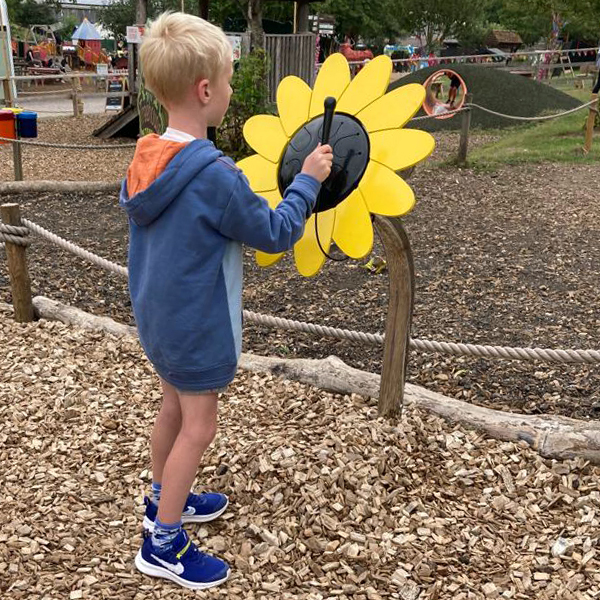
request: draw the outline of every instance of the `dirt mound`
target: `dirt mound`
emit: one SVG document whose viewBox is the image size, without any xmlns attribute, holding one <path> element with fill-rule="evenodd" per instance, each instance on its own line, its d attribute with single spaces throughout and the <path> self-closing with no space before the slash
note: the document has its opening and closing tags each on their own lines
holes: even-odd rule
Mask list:
<svg viewBox="0 0 600 600">
<path fill-rule="evenodd" d="M 528 117 L 538 116 L 546 113 L 569 110 L 578 106 L 582 103 L 565 93 L 542 83 L 517 75 L 494 68 L 477 65 L 452 65 L 451 68 L 463 78 L 474 103 L 504 114 Z M 472 116 L 472 126 L 487 129 L 514 126 L 518 122 L 489 114 L 479 110 L 474 110 Z M 458 116 L 452 119 L 416 121 L 418 128 L 431 131 L 460 129 L 461 120 Z M 438 66 L 423 69 L 404 77 L 390 86 L 390 90 L 409 83 L 423 83 L 431 74 L 444 69 Z M 422 109 L 417 116 L 426 115 Z"/>
</svg>

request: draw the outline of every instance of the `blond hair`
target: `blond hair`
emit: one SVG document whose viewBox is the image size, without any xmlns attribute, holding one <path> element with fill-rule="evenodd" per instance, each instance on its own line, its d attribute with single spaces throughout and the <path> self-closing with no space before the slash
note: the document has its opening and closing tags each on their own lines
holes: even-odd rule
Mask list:
<svg viewBox="0 0 600 600">
<path fill-rule="evenodd" d="M 184 98 L 190 86 L 203 79 L 213 80 L 221 74 L 232 57 L 232 48 L 227 38 L 221 29 L 198 17 L 179 12 L 173 13 L 166 12 L 153 21 L 146 30 L 140 50 L 140 60 L 146 86 L 155 96 L 161 104 L 166 105 L 177 102 Z"/>
</svg>

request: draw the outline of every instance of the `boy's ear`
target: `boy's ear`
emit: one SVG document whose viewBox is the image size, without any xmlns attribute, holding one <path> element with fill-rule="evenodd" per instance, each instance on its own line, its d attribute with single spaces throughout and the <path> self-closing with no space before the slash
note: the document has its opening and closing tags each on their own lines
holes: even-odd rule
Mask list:
<svg viewBox="0 0 600 600">
<path fill-rule="evenodd" d="M 196 89 L 198 97 L 201 103 L 206 104 L 210 101 L 211 93 L 208 79 L 203 79 L 198 82 Z"/>
</svg>

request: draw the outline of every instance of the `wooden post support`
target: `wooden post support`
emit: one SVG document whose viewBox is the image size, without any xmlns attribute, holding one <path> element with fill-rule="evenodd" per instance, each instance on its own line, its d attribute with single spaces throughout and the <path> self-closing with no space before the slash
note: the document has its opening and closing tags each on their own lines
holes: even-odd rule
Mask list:
<svg viewBox="0 0 600 600">
<path fill-rule="evenodd" d="M 397 417 L 401 416 L 409 350 L 410 334 L 414 301 L 414 266 L 412 252 L 408 237 L 399 218 L 389 218 L 375 215 L 374 223 L 381 237 L 385 251 L 389 277 L 389 299 L 381 380 L 379 399 L 379 417 Z"/>
<path fill-rule="evenodd" d="M 128 43 L 128 87 L 132 104 L 136 105 L 137 99 L 138 89 L 136 79 L 136 45 L 132 43 Z"/>
<path fill-rule="evenodd" d="M 12 101 L 12 90 L 11 85 L 9 79 L 3 79 L 2 84 L 3 82 L 3 88 L 4 102 L 7 107 L 12 107 L 13 102 Z"/>
<path fill-rule="evenodd" d="M 72 100 L 73 112 L 73 116 L 76 117 L 78 116 L 78 96 L 76 84 L 76 78 L 72 78 L 71 80 L 72 92 Z"/>
<path fill-rule="evenodd" d="M 78 79 L 74 76 L 71 80 L 71 98 L 73 101 L 73 116 L 78 118 L 79 114 L 79 91 L 77 88 L 77 83 Z"/>
<path fill-rule="evenodd" d="M 13 150 L 14 178 L 15 181 L 23 181 L 22 153 L 21 145 L 18 141 L 12 142 Z"/>
<path fill-rule="evenodd" d="M 457 164 L 465 164 L 467 159 L 469 138 L 471 119 L 471 108 L 468 107 L 462 111 L 462 121 L 458 155 Z M 465 99 L 465 103 L 471 102 L 472 98 L 468 93 Z"/>
<path fill-rule="evenodd" d="M 32 301 L 31 288 L 26 259 L 26 247 L 21 245 L 14 244 L 6 241 L 5 245 L 14 311 L 15 318 L 17 322 L 29 322 L 34 320 L 34 311 Z M 21 227 L 22 225 L 19 208 L 18 204 L 13 203 L 0 205 L 0 216 L 5 224 L 15 226 Z"/>
<path fill-rule="evenodd" d="M 593 139 L 593 134 L 595 122 L 595 118 L 598 110 L 598 94 L 591 94 L 591 100 L 595 101 L 594 104 L 590 105 L 586 125 L 585 136 L 585 140 L 583 150 L 586 155 L 591 151 Z"/>
<path fill-rule="evenodd" d="M 80 79 L 77 77 L 72 77 L 71 82 L 72 88 L 73 117 L 78 117 L 83 115 L 83 102 L 80 97 L 80 93 L 82 92 L 81 83 Z"/>
</svg>

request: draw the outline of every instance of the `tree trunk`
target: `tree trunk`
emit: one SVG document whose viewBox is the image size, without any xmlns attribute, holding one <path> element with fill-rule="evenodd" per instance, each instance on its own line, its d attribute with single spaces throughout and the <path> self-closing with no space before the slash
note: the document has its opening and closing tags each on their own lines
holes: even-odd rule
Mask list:
<svg viewBox="0 0 600 600">
<path fill-rule="evenodd" d="M 136 9 L 136 25 L 145 25 L 147 18 L 147 0 L 137 0 Z"/>
<path fill-rule="evenodd" d="M 199 0 L 199 16 L 203 19 L 208 20 L 209 16 L 209 4 L 210 0 Z"/>
<path fill-rule="evenodd" d="M 248 0 L 247 17 L 250 36 L 250 51 L 254 50 L 255 48 L 264 49 L 265 45 L 264 36 L 264 31 L 262 25 L 262 0 Z"/>
<path fill-rule="evenodd" d="M 121 187 L 121 182 L 104 182 L 70 181 L 37 180 L 28 180 L 30 181 L 8 182 L 0 182 L 0 196 L 7 194 L 21 194 L 26 193 L 49 192 L 65 193 L 74 192 L 82 193 L 97 192 L 118 192 Z"/>
<path fill-rule="evenodd" d="M 492 438 L 515 442 L 524 442 L 545 457 L 562 460 L 580 457 L 600 465 L 600 424 L 596 421 L 588 422 L 555 415 L 525 415 L 495 410 L 463 402 L 411 384 L 406 384 L 405 393 L 406 402 L 417 408 L 444 418 L 454 426 L 459 425 L 484 432 Z M 340 394 L 359 394 L 365 397 L 377 398 L 380 388 L 380 376 L 350 367 L 334 355 L 324 359 L 286 359 L 248 354 L 242 354 L 239 363 L 241 369 L 253 372 L 268 372 L 280 377 L 298 381 Z M 97 331 L 104 331 L 116 336 L 136 336 L 136 328 L 117 323 L 110 318 L 92 315 L 73 307 L 42 297 L 37 297 L 32 300 L 39 318 L 56 320 L 82 328 Z M 4 311 L 12 308 L 0 302 L 0 310 Z"/>
</svg>

